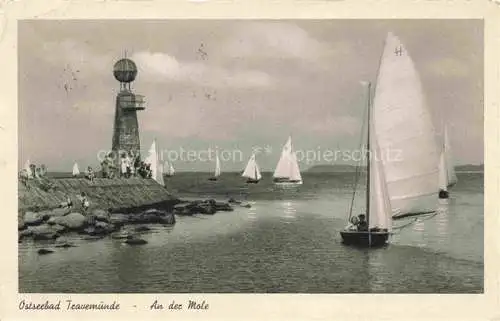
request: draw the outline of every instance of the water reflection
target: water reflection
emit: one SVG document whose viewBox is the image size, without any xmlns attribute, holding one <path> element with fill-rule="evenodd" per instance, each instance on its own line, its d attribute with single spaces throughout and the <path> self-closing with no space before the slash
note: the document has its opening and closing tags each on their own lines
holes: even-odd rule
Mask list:
<svg viewBox="0 0 500 321">
<path fill-rule="evenodd" d="M 296 205 L 294 202 L 290 201 L 285 201 L 281 203 L 282 213 L 281 217 L 284 219 L 285 223 L 290 223 L 296 220 Z"/>
<path fill-rule="evenodd" d="M 366 268 L 368 272 L 368 286 L 370 292 L 385 292 L 385 283 L 388 281 L 384 279 L 384 273 L 383 275 L 385 265 L 384 263 L 383 248 L 379 249 L 373 249 L 367 253 L 365 263 Z"/>
<path fill-rule="evenodd" d="M 440 204 L 437 215 L 436 220 L 436 226 L 438 234 L 439 235 L 443 235 L 448 236 L 449 228 L 449 219 L 448 215 L 449 213 L 449 209 L 448 202 L 444 203 L 446 204 Z"/>
<path fill-rule="evenodd" d="M 246 218 L 247 220 L 252 222 L 257 221 L 257 207 L 254 205 L 257 203 L 253 202 L 249 202 L 247 203 L 251 205 L 250 209 L 249 207 L 248 209 Z"/>
<path fill-rule="evenodd" d="M 420 220 L 416 220 L 416 221 L 413 225 L 413 226 L 412 230 L 417 233 L 414 233 L 415 237 L 415 245 L 419 247 L 423 247 L 426 245 L 425 226 L 425 221 Z"/>
</svg>

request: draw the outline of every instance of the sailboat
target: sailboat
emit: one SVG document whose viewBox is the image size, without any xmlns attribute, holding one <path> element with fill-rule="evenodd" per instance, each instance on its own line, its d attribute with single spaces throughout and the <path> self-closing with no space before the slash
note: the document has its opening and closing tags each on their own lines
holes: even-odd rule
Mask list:
<svg viewBox="0 0 500 321">
<path fill-rule="evenodd" d="M 281 155 L 273 175 L 273 180 L 276 184 L 295 185 L 299 185 L 303 183 L 302 179 L 296 156 L 295 152 L 293 150 L 291 135 L 283 147 Z"/>
<path fill-rule="evenodd" d="M 454 164 L 451 151 L 451 145 L 450 145 L 447 127 L 445 124 L 444 129 L 444 149 L 446 164 L 447 175 L 448 181 L 448 187 L 451 187 L 456 184 L 458 180 L 455 171 Z"/>
<path fill-rule="evenodd" d="M 79 168 L 77 163 L 75 162 L 72 169 L 72 173 L 73 177 L 75 177 L 79 175 L 80 173 Z"/>
<path fill-rule="evenodd" d="M 440 156 L 439 171 L 439 199 L 445 199 L 449 197 L 448 187 L 451 187 L 457 183 L 457 177 L 454 169 L 453 162 L 451 158 L 451 153 L 446 124 L 444 128 L 443 146 L 442 151 Z"/>
<path fill-rule="evenodd" d="M 217 153 L 216 155 L 216 164 L 214 174 L 214 176 L 210 177 L 209 180 L 213 181 L 217 181 L 221 173 L 220 162 L 218 155 Z"/>
<path fill-rule="evenodd" d="M 173 163 L 166 162 L 165 164 L 165 168 L 167 168 L 166 172 L 165 173 L 166 176 L 169 177 L 173 176 L 175 172 L 174 168 L 172 164 Z"/>
<path fill-rule="evenodd" d="M 262 177 L 259 168 L 258 163 L 257 165 L 255 154 L 252 154 L 252 155 L 247 164 L 243 173 L 242 172 L 242 177 L 246 177 L 247 179 L 247 183 L 258 183 Z"/>
<path fill-rule="evenodd" d="M 24 165 L 24 170 L 27 172 L 28 178 L 33 178 L 33 174 L 32 170 L 30 166 L 31 165 L 30 160 L 26 160 L 25 164 Z"/>
<path fill-rule="evenodd" d="M 419 75 L 407 50 L 395 35 L 388 33 L 379 67 L 373 100 L 374 129 L 382 156 L 388 190 L 393 211 L 393 218 L 400 218 L 405 216 L 435 212 L 438 205 L 436 197 L 438 190 L 438 171 L 439 154 L 436 142 L 435 131 L 425 97 Z"/>
<path fill-rule="evenodd" d="M 160 161 L 159 156 L 158 150 L 156 142 L 156 139 L 154 139 L 150 148 L 148 152 L 148 156 L 147 157 L 144 161 L 145 163 L 150 165 L 151 171 L 152 173 L 151 178 L 153 179 L 161 185 L 164 185 L 163 174 L 163 167 Z"/>
<path fill-rule="evenodd" d="M 447 199 L 449 196 L 448 188 L 449 184 L 448 177 L 448 173 L 446 161 L 446 156 L 444 150 L 441 154 L 440 158 L 439 169 L 439 194 L 438 194 L 440 199 Z"/>
<path fill-rule="evenodd" d="M 377 136 L 374 132 L 374 121 L 372 118 L 370 92 L 371 85 L 368 82 L 368 115 L 367 120 L 368 124 L 367 139 L 367 164 L 366 187 L 366 214 L 359 215 L 359 220 L 357 216 L 351 216 L 352 212 L 352 204 L 351 202 L 349 225 L 340 233 L 344 244 L 348 244 L 373 247 L 387 244 L 390 233 L 392 209 L 385 176 L 383 163 L 380 157 L 377 157 L 380 153 Z M 356 191 L 354 191 L 353 200 Z"/>
</svg>

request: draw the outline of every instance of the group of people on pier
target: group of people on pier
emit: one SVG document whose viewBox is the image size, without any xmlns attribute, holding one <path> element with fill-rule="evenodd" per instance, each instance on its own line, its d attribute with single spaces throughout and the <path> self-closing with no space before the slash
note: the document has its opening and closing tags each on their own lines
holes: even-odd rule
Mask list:
<svg viewBox="0 0 500 321">
<path fill-rule="evenodd" d="M 117 162 L 115 162 L 110 152 L 101 163 L 101 171 L 100 176 L 103 178 L 113 178 L 117 177 L 124 178 L 136 177 L 147 178 L 152 178 L 153 173 L 152 172 L 151 165 L 140 159 L 140 156 L 133 157 L 132 154 L 123 153 Z M 47 190 L 53 185 L 47 177 L 47 170 L 45 165 L 43 164 L 39 167 L 34 164 L 27 163 L 24 168 L 19 172 L 19 178 L 24 185 L 29 188 L 29 181 L 34 179 Z M 87 179 L 91 182 L 98 176 L 92 167 L 93 166 L 88 166 L 83 175 Z M 81 172 L 73 170 L 73 177 L 79 177 Z"/>
<path fill-rule="evenodd" d="M 53 188 L 53 184 L 47 179 L 47 167 L 43 164 L 40 166 L 27 162 L 25 166 L 19 173 L 20 182 L 29 189 L 30 187 L 30 181 L 34 181 L 38 183 L 43 190 L 49 190 Z"/>
<path fill-rule="evenodd" d="M 105 178 L 111 178 L 115 177 L 116 173 L 119 173 L 119 177 L 129 178 L 132 177 L 152 178 L 152 172 L 151 165 L 146 163 L 141 160 L 139 156 L 134 157 L 130 154 L 123 153 L 120 158 L 116 165 L 113 161 L 112 154 L 108 154 L 105 158 L 101 163 L 102 177 Z M 119 167 L 117 168 L 117 164 Z"/>
</svg>

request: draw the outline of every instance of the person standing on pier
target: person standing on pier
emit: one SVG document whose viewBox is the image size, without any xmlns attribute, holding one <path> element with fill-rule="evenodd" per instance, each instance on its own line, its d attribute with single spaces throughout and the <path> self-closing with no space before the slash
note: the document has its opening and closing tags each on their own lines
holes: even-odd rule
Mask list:
<svg viewBox="0 0 500 321">
<path fill-rule="evenodd" d="M 139 156 L 136 156 L 134 162 L 134 172 L 133 170 L 134 176 L 138 176 L 136 175 L 140 174 L 139 172 L 141 165 L 141 161 Z"/>
<path fill-rule="evenodd" d="M 92 183 L 95 177 L 95 174 L 91 166 L 88 166 L 86 174 L 87 179 L 89 179 L 91 183 Z"/>
<path fill-rule="evenodd" d="M 125 177 L 127 172 L 127 166 L 126 155 L 124 154 L 122 154 L 120 162 L 120 175 L 121 177 Z"/>
<path fill-rule="evenodd" d="M 82 192 L 79 198 L 80 198 L 81 203 L 82 207 L 82 210 L 84 214 L 85 216 L 89 208 L 90 204 L 90 203 L 87 196 L 85 192 Z"/>
</svg>

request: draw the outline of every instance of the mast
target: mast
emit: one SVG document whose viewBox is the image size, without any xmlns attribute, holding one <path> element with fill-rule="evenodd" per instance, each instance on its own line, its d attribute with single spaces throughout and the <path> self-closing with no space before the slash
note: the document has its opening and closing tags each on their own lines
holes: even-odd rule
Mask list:
<svg viewBox="0 0 500 321">
<path fill-rule="evenodd" d="M 370 166 L 371 156 L 370 143 L 371 111 L 371 84 L 372 83 L 368 82 L 367 87 L 368 96 L 367 103 L 368 107 L 367 116 L 368 121 L 367 136 L 367 174 L 366 183 L 367 185 L 366 190 L 366 218 L 368 226 L 370 221 L 370 215 L 369 211 L 370 207 Z"/>
</svg>

